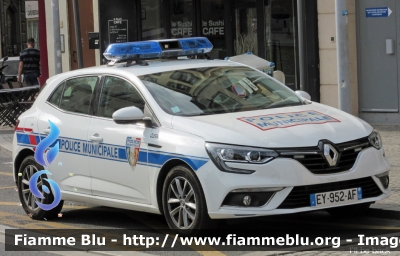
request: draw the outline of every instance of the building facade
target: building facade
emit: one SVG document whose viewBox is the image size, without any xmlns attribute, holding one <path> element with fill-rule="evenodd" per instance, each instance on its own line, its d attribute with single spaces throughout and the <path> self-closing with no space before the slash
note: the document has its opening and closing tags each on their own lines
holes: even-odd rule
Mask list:
<svg viewBox="0 0 400 256">
<path fill-rule="evenodd" d="M 102 53 L 109 44 L 120 42 L 198 36 L 207 36 L 215 46 L 210 57 L 219 58 L 250 52 L 276 63 L 276 69 L 281 70 L 285 73 L 287 85 L 295 90 L 302 89 L 309 92 L 313 100 L 338 108 L 338 55 L 336 49 L 335 4 L 334 0 L 169 0 L 78 0 L 81 34 L 79 43 L 82 47 L 84 67 L 103 64 L 104 60 Z M 399 106 L 400 96 L 398 64 L 397 37 L 400 19 L 400 6 L 396 4 L 396 0 L 347 0 L 346 19 L 348 27 L 348 38 L 350 73 L 351 109 L 351 113 L 373 123 L 392 124 L 400 124 Z M 60 20 L 60 31 L 63 43 L 62 56 L 63 72 L 78 68 L 72 0 L 59 0 Z M 51 10 L 51 1 L 45 1 L 47 26 L 47 44 L 49 55 L 54 52 L 53 32 Z M 49 57 L 49 73 L 54 75 L 54 61 Z M 382 6 L 388 8 L 386 13 L 381 10 L 375 11 L 383 14 L 376 15 L 373 10 Z M 98 37 L 91 41 L 91 32 L 98 32 Z M 383 26 L 391 29 L 378 29 Z"/>
<path fill-rule="evenodd" d="M 30 1 L 20 0 L 0 0 L 0 51 L 0 57 L 5 56 L 18 56 L 22 50 L 26 48 L 26 39 L 32 37 L 37 41 L 39 41 L 38 22 L 38 2 L 34 0 Z"/>
<path fill-rule="evenodd" d="M 396 0 L 347 0 L 347 13 L 348 26 L 351 100 L 352 104 L 352 113 L 371 123 L 378 124 L 391 124 L 400 125 L 400 74 L 399 70 L 400 46 L 400 7 Z M 336 34 L 335 19 L 335 1 L 318 0 L 320 66 L 321 102 L 338 108 L 338 62 L 335 38 Z"/>
</svg>

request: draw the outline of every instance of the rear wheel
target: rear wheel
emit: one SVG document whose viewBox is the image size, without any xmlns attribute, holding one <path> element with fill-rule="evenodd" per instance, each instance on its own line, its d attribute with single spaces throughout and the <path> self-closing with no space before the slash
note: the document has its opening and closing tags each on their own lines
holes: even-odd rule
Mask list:
<svg viewBox="0 0 400 256">
<path fill-rule="evenodd" d="M 29 186 L 29 182 L 31 178 L 35 173 L 39 171 L 44 170 L 43 166 L 39 165 L 35 160 L 33 156 L 27 156 L 23 161 L 19 169 L 17 185 L 18 185 L 18 192 L 21 204 L 24 210 L 31 218 L 36 219 L 50 219 L 56 217 L 61 210 L 63 206 L 63 200 L 54 208 L 48 211 L 42 209 L 38 206 L 36 202 L 44 204 L 50 204 L 54 201 L 54 196 L 51 189 L 49 194 L 45 193 L 43 186 L 49 188 L 52 186 L 44 179 L 48 176 L 44 174 L 39 176 L 36 185 L 40 192 L 44 196 L 43 200 L 34 196 Z"/>
<path fill-rule="evenodd" d="M 325 210 L 331 215 L 337 217 L 348 217 L 365 215 L 368 211 L 369 207 L 370 207 L 371 203 L 364 203 L 360 204 L 352 205 L 340 207 L 338 207 Z"/>
<path fill-rule="evenodd" d="M 181 165 L 173 168 L 168 173 L 164 182 L 163 189 L 162 198 L 164 214 L 169 227 L 180 234 L 196 234 L 202 229 L 209 227 L 211 221 L 208 214 L 205 198 L 199 182 L 192 171 L 185 166 Z"/>
</svg>

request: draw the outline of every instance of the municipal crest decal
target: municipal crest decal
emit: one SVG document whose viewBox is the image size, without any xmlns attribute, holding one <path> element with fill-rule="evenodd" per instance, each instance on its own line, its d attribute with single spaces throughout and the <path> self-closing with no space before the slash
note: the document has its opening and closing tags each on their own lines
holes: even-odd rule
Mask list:
<svg viewBox="0 0 400 256">
<path fill-rule="evenodd" d="M 139 138 L 137 138 L 127 137 L 126 142 L 126 153 L 128 161 L 130 165 L 130 166 L 135 167 L 138 161 L 140 150 L 141 139 Z"/>
</svg>

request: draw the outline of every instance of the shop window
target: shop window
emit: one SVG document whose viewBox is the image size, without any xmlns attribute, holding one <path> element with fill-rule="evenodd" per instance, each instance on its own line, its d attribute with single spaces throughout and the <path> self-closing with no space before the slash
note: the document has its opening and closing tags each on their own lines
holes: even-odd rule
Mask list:
<svg viewBox="0 0 400 256">
<path fill-rule="evenodd" d="M 224 4 L 224 0 L 201 0 L 201 36 L 207 37 L 212 43 L 214 47 L 213 51 L 209 55 L 213 58 L 222 59 L 226 57 L 225 34 Z"/>
<path fill-rule="evenodd" d="M 258 56 L 257 24 L 257 14 L 255 6 L 255 1 L 251 1 L 243 2 L 244 1 L 236 3 L 235 14 L 235 28 L 234 51 L 236 55 L 238 55 L 250 52 Z"/>
<path fill-rule="evenodd" d="M 40 45 L 39 28 L 39 23 L 38 19 L 28 19 L 27 22 L 27 38 L 34 38 L 35 40 L 35 48 L 40 49 Z"/>
<path fill-rule="evenodd" d="M 179 38 L 192 37 L 194 34 L 194 15 L 193 0 L 170 0 L 171 25 L 171 38 Z"/>
<path fill-rule="evenodd" d="M 268 60 L 272 61 L 276 64 L 275 70 L 280 70 L 285 73 L 286 85 L 293 89 L 297 88 L 296 83 L 295 49 L 295 27 L 294 4 L 294 0 L 281 0 L 279 1 L 271 1 L 269 6 L 268 4 L 265 9 L 267 19 L 266 20 L 266 26 L 267 30 L 266 37 L 266 41 L 268 44 L 266 55 Z"/>
<path fill-rule="evenodd" d="M 163 9 L 163 0 L 141 0 L 141 8 L 142 30 L 142 40 L 151 40 L 160 39 L 164 38 L 164 28 L 162 11 Z"/>
<path fill-rule="evenodd" d="M 234 54 L 239 55 L 247 52 L 251 52 L 256 55 L 263 55 L 258 52 L 259 46 L 259 41 L 257 38 L 257 31 L 262 31 L 259 29 L 265 29 L 266 33 L 265 45 L 266 53 L 265 52 L 266 59 L 275 63 L 275 70 L 280 70 L 284 72 L 286 80 L 286 84 L 293 89 L 297 88 L 296 83 L 295 38 L 295 21 L 294 10 L 295 0 L 277 0 L 265 1 L 264 17 L 257 17 L 256 0 L 237 0 L 234 4 L 234 48 Z M 257 28 L 257 19 L 265 19 L 265 28 Z"/>
<path fill-rule="evenodd" d="M 11 56 L 16 56 L 18 55 L 17 50 L 17 11 L 15 7 L 11 6 L 7 8 L 6 15 L 7 24 L 6 25 L 7 30 L 6 43 L 7 50 L 6 51 L 6 55 Z"/>
</svg>

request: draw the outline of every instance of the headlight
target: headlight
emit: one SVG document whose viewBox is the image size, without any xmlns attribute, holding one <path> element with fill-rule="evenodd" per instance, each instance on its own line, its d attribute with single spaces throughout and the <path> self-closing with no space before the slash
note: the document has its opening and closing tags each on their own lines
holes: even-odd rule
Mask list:
<svg viewBox="0 0 400 256">
<path fill-rule="evenodd" d="M 382 140 L 380 135 L 378 131 L 374 130 L 369 136 L 369 141 L 371 145 L 372 146 L 379 150 L 380 149 L 382 148 Z"/>
<path fill-rule="evenodd" d="M 237 146 L 218 144 L 210 143 L 206 143 L 206 148 L 208 153 L 213 161 L 220 170 L 225 172 L 229 172 L 246 174 L 250 174 L 255 171 L 249 170 L 244 170 L 233 168 L 228 167 L 224 162 L 246 163 L 255 164 L 261 164 L 266 163 L 270 161 L 279 155 L 278 153 L 272 150 L 260 148 L 256 148 Z"/>
</svg>

